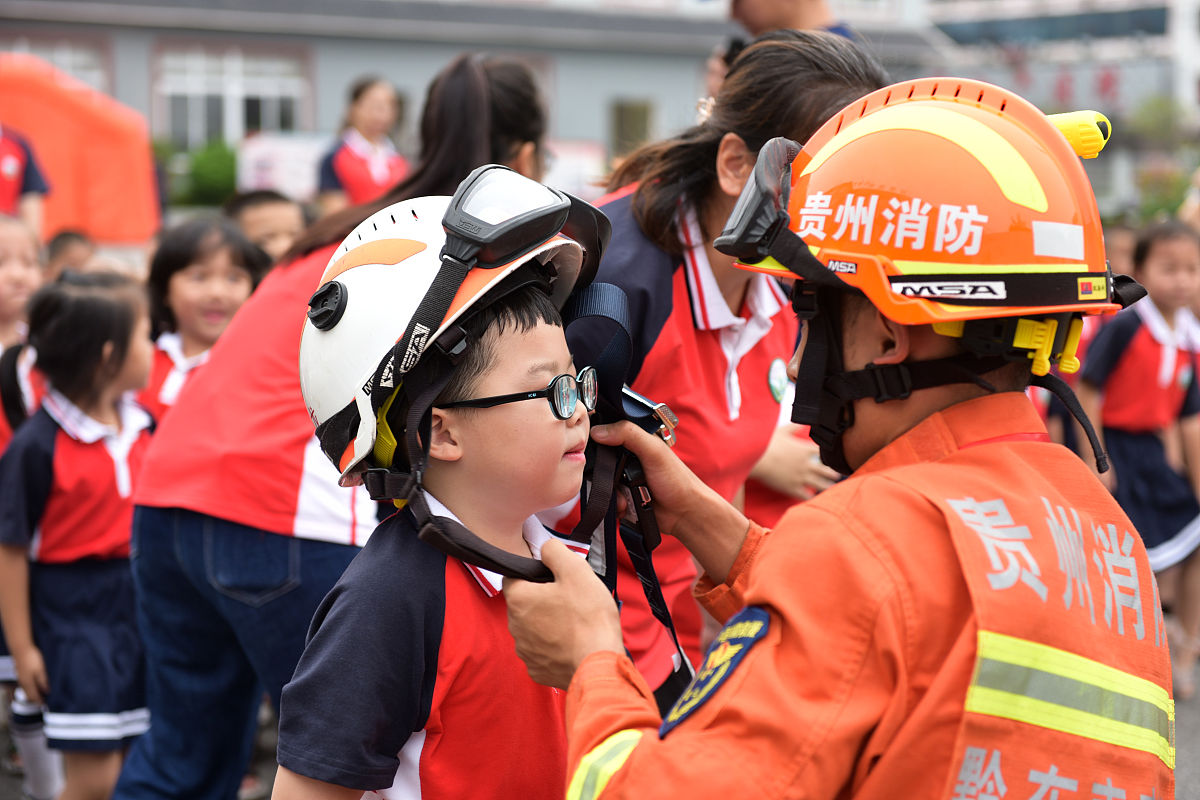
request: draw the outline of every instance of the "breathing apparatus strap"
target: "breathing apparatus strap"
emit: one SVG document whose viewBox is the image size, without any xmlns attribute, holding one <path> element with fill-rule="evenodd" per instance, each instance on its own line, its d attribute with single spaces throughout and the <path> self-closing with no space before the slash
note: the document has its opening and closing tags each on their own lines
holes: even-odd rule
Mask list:
<svg viewBox="0 0 1200 800">
<path fill-rule="evenodd" d="M 592 542 L 588 561 L 612 593 L 617 596 L 617 556 L 616 539 L 618 532 L 634 567 L 651 612 L 670 634 L 676 650 L 672 674 L 655 692 L 660 709 L 669 709 L 692 680 L 693 670 L 682 648 L 650 554 L 661 539 L 648 488 L 638 460 L 625 449 L 589 444 L 592 473 L 579 521 L 570 538 Z M 592 352 L 575 351 L 576 360 L 591 364 L 597 371 L 599 394 L 596 416 L 598 423 L 628 419 L 647 429 L 659 426 L 651 410 L 627 401 L 623 390 L 631 359 L 632 345 L 627 297 L 622 289 L 611 284 L 593 283 L 573 297 L 563 311 L 564 324 L 604 325 L 609 332 L 608 338 L 598 337 L 599 346 Z M 613 494 L 621 483 L 629 490 L 630 513 L 637 521 L 617 520 Z"/>
</svg>

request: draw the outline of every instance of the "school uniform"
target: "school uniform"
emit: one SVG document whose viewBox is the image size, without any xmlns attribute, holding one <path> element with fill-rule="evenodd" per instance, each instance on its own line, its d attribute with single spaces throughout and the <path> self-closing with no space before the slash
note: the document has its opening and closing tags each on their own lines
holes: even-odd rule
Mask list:
<svg viewBox="0 0 1200 800">
<path fill-rule="evenodd" d="M 152 416 L 156 421 L 161 421 L 167 409 L 174 405 L 184 384 L 197 368 L 208 361 L 210 349 L 190 357 L 184 355 L 181 335 L 175 332 L 166 332 L 156 337 L 154 358 L 146 387 L 138 395 L 137 400 Z"/>
<path fill-rule="evenodd" d="M 1143 299 L 1101 328 L 1090 345 L 1081 378 L 1104 392 L 1101 417 L 1106 447 L 1116 474 L 1115 497 L 1141 534 L 1153 569 L 1158 572 L 1182 561 L 1200 545 L 1200 504 L 1187 477 L 1173 470 L 1167 461 L 1161 435 L 1179 420 L 1200 412 L 1200 389 L 1197 385 L 1194 346 L 1197 324 L 1190 311 L 1180 309 L 1171 328 L 1149 298 Z"/>
<path fill-rule="evenodd" d="M 408 162 L 397 153 L 390 140 L 385 139 L 378 145 L 371 143 L 354 128 L 349 128 L 335 147 L 324 156 L 320 165 L 318 184 L 318 192 L 344 192 L 351 205 L 356 205 L 377 199 L 403 179 L 408 172 Z"/>
<path fill-rule="evenodd" d="M 21 198 L 29 194 L 48 194 L 49 187 L 34 156 L 32 149 L 24 138 L 7 128 L 0 128 L 0 213 L 10 216 L 16 216 Z"/>
<path fill-rule="evenodd" d="M 679 217 L 684 257 L 674 257 L 654 245 L 641 230 L 632 214 L 633 185 L 612 194 L 599 205 L 613 223 L 613 236 L 595 280 L 620 286 L 628 295 L 632 325 L 632 359 L 625 383 L 655 402 L 666 403 L 679 418 L 675 453 L 709 486 L 732 501 L 765 450 L 780 416 L 780 404 L 787 386 L 786 362 L 795 349 L 799 326 L 781 287 L 771 278 L 756 273 L 750 280 L 741 313 L 732 313 L 723 297 L 708 260 L 695 210 L 683 208 Z M 671 672 L 675 648 L 670 636 L 652 615 L 630 561 L 621 546 L 619 582 L 626 645 L 652 686 L 658 686 Z M 684 650 L 697 662 L 700 657 L 701 616 L 691 591 L 698 574 L 690 553 L 676 540 L 665 536 L 652 558 Z M 577 325 L 567 331 L 568 342 L 577 360 L 598 349 L 589 327 Z"/>
<path fill-rule="evenodd" d="M 413 515 L 403 510 L 383 522 L 316 611 L 303 656 L 283 694 L 278 747 L 279 763 L 295 773 L 349 788 L 377 791 L 384 798 L 560 798 L 564 789 L 566 749 L 562 692 L 532 682 L 512 645 L 500 575 L 448 556 L 419 539 Z M 552 533 L 531 516 L 523 533 L 535 557 Z M 433 514 L 453 518 L 453 514 L 433 496 L 426 496 Z M 573 550 L 586 555 L 586 549 L 568 541 Z"/>
<path fill-rule="evenodd" d="M 35 643 L 42 652 L 49 680 L 44 727 L 51 748 L 70 750 L 120 750 L 148 727 L 149 715 L 145 707 L 143 656 L 134 614 L 134 590 L 129 565 L 133 483 L 149 440 L 152 422 L 148 414 L 129 399 L 121 403 L 121 430 L 90 418 L 64 396 L 50 388 L 39 409 L 18 429 L 0 461 L 0 483 L 6 488 L 0 499 L 0 543 L 27 548 L 30 561 L 30 612 Z"/>
</svg>

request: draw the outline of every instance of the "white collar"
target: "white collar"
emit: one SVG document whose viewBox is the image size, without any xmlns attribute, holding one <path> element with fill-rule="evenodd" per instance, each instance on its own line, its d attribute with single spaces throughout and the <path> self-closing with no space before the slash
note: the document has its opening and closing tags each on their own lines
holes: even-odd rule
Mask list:
<svg viewBox="0 0 1200 800">
<path fill-rule="evenodd" d="M 185 356 L 183 349 L 182 336 L 177 332 L 164 332 L 158 336 L 155 342 L 156 347 L 164 352 L 171 360 L 175 368 L 183 372 L 187 372 L 204 363 L 208 360 L 211 349 L 207 349 L 191 357 Z"/>
<path fill-rule="evenodd" d="M 706 330 L 720 329 L 741 324 L 745 321 L 731 311 L 722 294 L 708 258 L 696 211 L 690 207 L 683 207 L 679 221 L 681 238 L 684 245 L 684 266 L 694 325 L 697 329 Z M 752 277 L 747 290 L 746 304 L 753 317 L 770 319 L 786 304 L 787 298 L 775 280 L 764 274 L 756 273 Z"/>
<path fill-rule="evenodd" d="M 536 516 L 530 516 L 523 524 L 522 534 L 534 558 L 540 559 L 541 549 L 544 544 L 553 537 L 552 533 L 544 526 Z M 503 576 L 493 571 L 463 562 L 466 567 L 489 597 L 493 597 L 501 593 Z M 426 490 L 425 497 L 431 514 L 448 518 L 462 524 L 461 520 L 447 507 Z M 579 550 L 580 546 L 576 543 L 572 543 L 572 549 Z"/>
<path fill-rule="evenodd" d="M 90 444 L 102 440 L 133 438 L 152 423 L 150 415 L 135 402 L 130 394 L 123 395 L 117 404 L 121 422 L 120 427 L 103 423 L 88 415 L 66 397 L 52 387 L 48 388 L 42 404 L 50 415 L 67 434 L 81 443 Z"/>
<path fill-rule="evenodd" d="M 1149 297 L 1144 297 L 1131 306 L 1157 342 L 1166 347 L 1196 350 L 1200 344 L 1200 323 L 1189 308 L 1178 308 L 1173 317 L 1173 326 L 1169 326 L 1161 312 Z"/>
</svg>

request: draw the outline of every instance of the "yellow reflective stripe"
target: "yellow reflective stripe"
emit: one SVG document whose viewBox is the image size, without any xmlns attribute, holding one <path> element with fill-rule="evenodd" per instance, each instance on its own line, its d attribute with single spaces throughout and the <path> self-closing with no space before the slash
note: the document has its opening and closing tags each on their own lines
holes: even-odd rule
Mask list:
<svg viewBox="0 0 1200 800">
<path fill-rule="evenodd" d="M 1148 729 L 1112 720 L 1102 716 L 1019 695 L 972 685 L 968 692 L 966 706 L 967 711 L 1010 719 L 1065 733 L 1150 753 L 1158 757 L 1168 768 L 1175 768 L 1175 749 L 1163 737 Z"/>
<path fill-rule="evenodd" d="M 1058 648 L 989 631 L 978 632 L 978 662 L 966 702 L 966 711 L 1006 718 L 1112 744 L 1152 753 L 1173 769 L 1175 763 L 1174 704 L 1166 690 L 1152 682 L 1110 666 Z"/>
<path fill-rule="evenodd" d="M 1174 705 L 1167 690 L 1151 681 L 1125 672 L 1105 664 L 1055 647 L 989 631 L 978 631 L 978 653 L 980 657 L 1001 661 L 1044 671 L 1092 684 L 1101 688 L 1127 695 L 1156 705 L 1174 719 Z"/>
<path fill-rule="evenodd" d="M 961 147 L 973 156 L 990 174 L 1007 199 L 1037 212 L 1045 212 L 1049 206 L 1044 190 L 1034 171 L 1024 157 L 1008 140 L 981 121 L 950 108 L 902 104 L 881 108 L 845 127 L 821 147 L 801 174 L 811 173 L 844 147 L 865 136 L 889 129 L 907 129 L 935 135 Z"/>
<path fill-rule="evenodd" d="M 981 264 L 969 262 L 962 263 L 895 260 L 891 261 L 901 274 L 909 275 L 930 274 L 941 274 L 961 269 L 980 275 L 991 272 L 1002 273 L 1027 273 L 1031 274 L 1054 273 L 1085 273 L 1089 271 L 1088 265 L 1084 263 L 1040 264 Z"/>
<path fill-rule="evenodd" d="M 625 762 L 644 734 L 640 731 L 624 730 L 610 736 L 595 748 L 584 756 L 574 774 L 567 790 L 567 800 L 593 800 L 602 792 L 613 775 Z"/>
</svg>

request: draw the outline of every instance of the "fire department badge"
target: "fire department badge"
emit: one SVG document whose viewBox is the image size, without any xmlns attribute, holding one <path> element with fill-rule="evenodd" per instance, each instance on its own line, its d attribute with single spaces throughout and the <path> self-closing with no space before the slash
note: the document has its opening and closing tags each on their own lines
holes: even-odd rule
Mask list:
<svg viewBox="0 0 1200 800">
<path fill-rule="evenodd" d="M 752 646 L 768 633 L 769 615 L 764 609 L 752 606 L 744 609 L 732 618 L 728 622 L 710 646 L 702 666 L 688 687 L 664 718 L 659 734 L 661 738 L 710 698 L 728 678 Z"/>
</svg>

